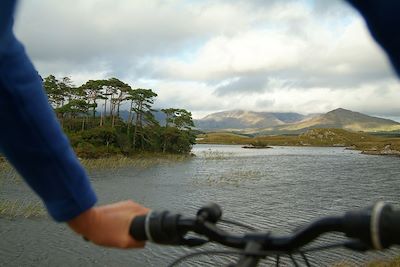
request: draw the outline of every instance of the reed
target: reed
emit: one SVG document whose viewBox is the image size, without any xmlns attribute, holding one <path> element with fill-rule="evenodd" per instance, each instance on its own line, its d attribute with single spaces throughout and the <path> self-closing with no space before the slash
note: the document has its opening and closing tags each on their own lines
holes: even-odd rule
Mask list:
<svg viewBox="0 0 400 267">
<path fill-rule="evenodd" d="M 220 174 L 220 175 L 211 174 L 203 178 L 196 179 L 191 182 L 195 185 L 218 186 L 226 186 L 226 185 L 239 187 L 238 186 L 246 183 L 250 183 L 252 184 L 258 181 L 263 178 L 263 173 L 259 171 L 255 170 L 241 170 L 237 171 L 234 171 Z"/>
<path fill-rule="evenodd" d="M 389 260 L 379 260 L 370 262 L 367 266 L 370 267 L 400 267 L 400 256 L 398 256 L 394 258 Z"/>
<path fill-rule="evenodd" d="M 133 166 L 131 167 L 147 168 L 156 165 L 165 163 L 180 162 L 190 159 L 192 155 L 173 154 L 161 153 L 141 153 L 131 157 L 119 156 L 115 156 L 107 158 L 91 159 L 79 159 L 84 167 L 89 170 L 108 169 L 115 169 Z"/>
<path fill-rule="evenodd" d="M 0 200 L 0 218 L 6 218 L 10 219 L 21 218 L 42 218 L 47 216 L 46 211 L 43 206 L 40 202 L 30 202 L 18 200 Z"/>
<path fill-rule="evenodd" d="M 333 267 L 354 267 L 358 266 L 373 267 L 400 267 L 400 256 L 397 256 L 397 257 L 390 259 L 373 260 L 369 262 L 362 264 L 358 264 L 346 262 L 341 262 L 333 265 Z"/>
<path fill-rule="evenodd" d="M 20 176 L 15 170 L 8 162 L 4 161 L 2 162 L 0 162 L 0 184 L 5 181 L 10 182 L 16 183 L 20 181 L 21 181 Z"/>
<path fill-rule="evenodd" d="M 232 157 L 233 153 L 224 152 L 209 150 L 208 151 L 204 151 L 200 154 L 201 158 L 203 158 L 207 160 L 222 160 L 227 159 Z"/>
</svg>

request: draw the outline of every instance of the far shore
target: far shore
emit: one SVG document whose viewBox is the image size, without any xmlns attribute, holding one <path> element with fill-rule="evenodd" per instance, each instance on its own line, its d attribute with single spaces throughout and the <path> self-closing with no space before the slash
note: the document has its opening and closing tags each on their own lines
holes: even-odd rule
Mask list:
<svg viewBox="0 0 400 267">
<path fill-rule="evenodd" d="M 362 132 L 352 132 L 336 128 L 318 128 L 308 130 L 307 132 L 296 135 L 269 135 L 251 136 L 242 134 L 226 132 L 214 132 L 199 134 L 197 137 L 197 144 L 215 144 L 240 145 L 246 148 L 264 148 L 274 146 L 287 146 L 310 147 L 343 147 L 347 149 L 355 150 L 359 151 L 363 154 L 373 155 L 400 156 L 400 138 L 396 137 L 388 137 L 376 136 Z"/>
<path fill-rule="evenodd" d="M 319 147 L 323 148 L 330 147 L 336 147 L 334 148 L 342 147 L 347 150 L 351 150 L 360 151 L 362 155 L 363 154 L 370 155 L 392 156 L 396 156 L 400 157 L 400 152 L 399 150 L 391 149 L 390 146 L 385 146 L 384 148 L 380 149 L 376 148 L 368 149 L 362 149 L 352 146 L 347 146 L 340 144 L 326 145 L 322 145 L 300 144 L 293 144 L 287 145 L 275 144 L 272 146 L 261 146 L 246 145 L 230 143 L 225 143 L 221 142 L 217 143 L 207 143 L 203 142 L 205 143 L 197 143 L 200 144 L 229 145 L 236 145 L 240 146 L 245 149 L 269 149 L 273 148 L 273 146 L 290 147 Z"/>
</svg>

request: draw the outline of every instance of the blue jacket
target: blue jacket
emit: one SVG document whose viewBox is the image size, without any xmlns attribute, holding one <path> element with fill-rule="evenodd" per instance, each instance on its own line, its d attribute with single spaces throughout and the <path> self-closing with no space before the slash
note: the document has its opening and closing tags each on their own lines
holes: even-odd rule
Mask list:
<svg viewBox="0 0 400 267">
<path fill-rule="evenodd" d="M 43 200 L 51 216 L 58 221 L 66 221 L 78 215 L 95 204 L 96 197 L 90 185 L 86 174 L 77 159 L 59 125 L 45 95 L 40 78 L 26 54 L 23 47 L 16 39 L 12 31 L 12 17 L 16 0 L 1 0 L 0 5 L 0 120 L 2 127 L 0 131 L 0 148 L 6 156 L 27 182 Z M 376 40 L 386 51 L 396 71 L 400 76 L 400 15 L 400 1 L 396 0 L 349 0 L 363 15 L 372 34 Z"/>
<path fill-rule="evenodd" d="M 371 33 L 375 40 L 380 44 L 387 54 L 398 76 L 400 76 L 400 0 L 348 0 L 361 14 L 364 18 Z"/>
<path fill-rule="evenodd" d="M 96 196 L 90 185 L 87 175 L 77 159 L 52 110 L 48 103 L 40 78 L 26 54 L 23 47 L 16 39 L 12 31 L 12 17 L 16 0 L 1 0 L 0 5 L 0 120 L 1 124 L 0 135 L 0 149 L 12 164 L 44 202 L 51 216 L 57 221 L 68 221 L 94 205 L 96 201 Z"/>
</svg>

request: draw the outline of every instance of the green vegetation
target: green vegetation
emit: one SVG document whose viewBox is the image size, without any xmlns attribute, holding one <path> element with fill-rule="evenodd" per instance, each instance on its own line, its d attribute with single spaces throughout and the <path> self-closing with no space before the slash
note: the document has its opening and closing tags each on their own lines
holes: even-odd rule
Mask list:
<svg viewBox="0 0 400 267">
<path fill-rule="evenodd" d="M 115 169 L 130 166 L 141 168 L 147 168 L 159 164 L 174 162 L 178 162 L 183 161 L 188 159 L 192 156 L 188 154 L 181 154 L 159 153 L 154 153 L 144 152 L 128 157 L 117 155 L 109 158 L 87 159 L 81 159 L 81 162 L 85 168 L 89 170 L 108 169 Z"/>
<path fill-rule="evenodd" d="M 197 143 L 206 144 L 248 144 L 251 139 L 247 136 L 243 135 L 230 133 L 217 132 L 215 133 L 209 133 L 201 134 L 197 135 L 196 141 Z"/>
<path fill-rule="evenodd" d="M 222 160 L 227 159 L 231 157 L 233 153 L 229 153 L 217 151 L 208 150 L 210 151 L 203 151 L 200 156 L 206 160 Z"/>
<path fill-rule="evenodd" d="M 189 159 L 194 155 L 190 154 L 181 154 L 145 152 L 142 152 L 128 157 L 121 155 L 116 155 L 105 158 L 81 158 L 80 161 L 84 167 L 88 170 L 109 169 L 116 169 L 126 167 L 130 167 L 147 168 L 159 164 L 175 162 L 180 162 Z M 0 185 L 1 181 L 14 182 L 19 181 L 19 177 L 18 172 L 14 170 L 12 166 L 6 162 L 2 162 L 4 163 L 0 163 Z"/>
<path fill-rule="evenodd" d="M 370 267 L 400 267 L 400 256 L 399 256 L 395 258 L 394 259 L 382 261 L 383 260 L 378 261 L 374 261 L 369 263 L 367 266 Z"/>
<path fill-rule="evenodd" d="M 197 136 L 197 142 L 205 144 L 234 144 L 260 146 L 314 146 L 318 147 L 323 146 L 340 146 L 362 151 L 367 154 L 392 155 L 400 155 L 400 138 L 394 137 L 390 138 L 378 136 L 374 136 L 360 132 L 351 132 L 341 129 L 330 128 L 326 129 L 321 128 L 319 129 L 312 129 L 302 134 L 295 136 L 289 135 L 262 136 L 250 137 L 237 134 L 227 133 L 211 133 L 201 134 Z"/>
<path fill-rule="evenodd" d="M 1 201 L 0 202 L 0 217 L 12 219 L 20 217 L 27 218 L 38 218 L 47 216 L 46 210 L 44 208 L 42 204 L 43 203 L 38 202 L 34 203 L 30 202 L 26 202 L 18 200 L 13 201 L 7 200 L 3 200 Z"/>
<path fill-rule="evenodd" d="M 365 264 L 364 264 L 360 266 L 370 267 L 400 267 L 400 256 L 394 257 L 396 258 L 385 260 L 374 260 Z M 359 266 L 361 265 L 359 264 L 354 264 L 345 262 L 341 262 L 332 266 L 337 267 L 350 267 Z"/>
<path fill-rule="evenodd" d="M 194 126 L 191 113 L 183 109 L 177 109 L 171 108 L 162 110 L 166 119 L 165 125 L 161 125 L 155 118 L 155 111 L 152 107 L 157 94 L 150 89 L 137 88 L 133 89 L 127 84 L 115 78 L 104 80 L 90 80 L 78 87 L 74 86 L 70 78 L 65 77 L 60 80 L 51 74 L 42 81 L 51 104 L 76 153 L 82 158 L 100 158 L 118 155 L 131 156 L 143 152 L 189 154 L 195 141 L 195 137 L 192 127 Z M 120 109 L 125 102 L 129 105 L 129 117 L 125 120 L 121 118 Z"/>
<path fill-rule="evenodd" d="M 19 181 L 19 175 L 13 168 L 5 159 L 0 156 L 0 188 L 2 183 L 3 182 L 5 181 L 10 182 L 15 182 Z"/>
<path fill-rule="evenodd" d="M 262 178 L 264 174 L 262 172 L 253 170 L 237 170 L 221 174 L 216 176 L 216 174 L 210 175 L 203 180 L 198 179 L 193 181 L 193 185 L 213 186 L 211 187 L 220 186 L 235 186 L 237 187 L 243 184 L 248 183 L 253 183 L 258 181 Z"/>
</svg>

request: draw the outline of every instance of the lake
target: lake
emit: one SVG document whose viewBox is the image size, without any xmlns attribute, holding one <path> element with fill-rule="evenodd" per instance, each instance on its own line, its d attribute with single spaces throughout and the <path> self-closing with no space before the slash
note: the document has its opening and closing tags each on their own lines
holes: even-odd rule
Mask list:
<svg viewBox="0 0 400 267">
<path fill-rule="evenodd" d="M 270 149 L 244 149 L 239 146 L 229 145 L 197 145 L 192 149 L 196 157 L 182 162 L 172 162 L 145 168 L 128 167 L 115 170 L 92 171 L 90 174 L 100 202 L 105 203 L 127 199 L 132 199 L 153 209 L 167 209 L 193 216 L 200 206 L 208 202 L 215 202 L 222 206 L 225 217 L 249 224 L 261 230 L 277 233 L 288 233 L 300 225 L 322 216 L 341 214 L 346 211 L 370 205 L 379 200 L 383 200 L 396 204 L 400 204 L 400 158 L 365 155 L 341 148 L 287 147 L 274 147 Z M 129 250 L 103 249 L 83 241 L 77 236 L 71 233 L 64 224 L 57 224 L 46 218 L 25 219 L 21 218 L 0 218 L 0 266 L 165 266 L 178 257 L 189 252 L 187 248 L 166 247 L 150 244 L 143 250 Z M 374 258 L 388 257 L 400 254 L 400 250 L 392 250 L 381 253 L 371 253 L 363 254 L 339 249 L 310 254 L 310 262 L 318 266 L 326 266 L 345 260 L 356 263 L 364 262 Z M 22 182 L 1 183 L 0 199 L 17 199 L 26 203 L 38 201 L 36 196 Z M 186 263 L 182 266 L 221 265 L 224 259 L 202 257 Z M 339 235 L 330 235 L 323 238 L 321 242 L 339 240 Z M 208 250 L 216 247 L 207 245 Z"/>
</svg>

